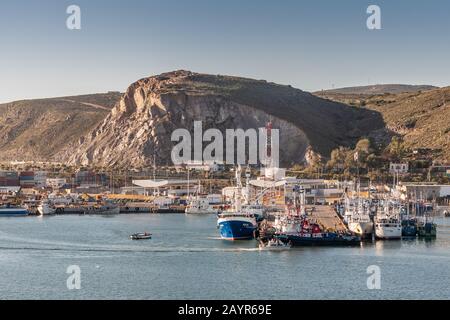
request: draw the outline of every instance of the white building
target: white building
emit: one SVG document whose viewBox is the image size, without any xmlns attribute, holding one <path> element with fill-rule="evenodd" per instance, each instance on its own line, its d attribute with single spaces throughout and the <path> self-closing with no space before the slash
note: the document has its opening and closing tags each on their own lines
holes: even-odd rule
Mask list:
<svg viewBox="0 0 450 320">
<path fill-rule="evenodd" d="M 409 169 L 409 167 L 408 163 L 390 163 L 390 168 L 389 170 L 391 174 L 401 174 L 408 173 Z"/>
<path fill-rule="evenodd" d="M 170 196 L 175 197 L 184 196 L 188 194 L 194 194 L 198 192 L 199 188 L 199 180 L 162 180 L 158 181 L 148 180 L 133 180 L 133 185 L 137 186 L 145 190 L 145 195 L 153 195 L 157 194 Z"/>
<path fill-rule="evenodd" d="M 47 178 L 46 181 L 46 186 L 50 187 L 54 189 L 59 189 L 63 187 L 66 183 L 66 179 L 64 178 Z"/>
<path fill-rule="evenodd" d="M 186 163 L 182 165 L 175 166 L 175 168 L 179 171 L 185 168 L 188 168 L 189 170 L 196 171 L 200 171 L 217 172 L 222 171 L 224 167 L 223 163 L 213 162 L 215 161 L 210 161 L 198 162 L 192 161 Z"/>
<path fill-rule="evenodd" d="M 40 188 L 45 188 L 47 185 L 47 172 L 43 171 L 36 171 L 34 177 L 35 187 Z"/>
</svg>

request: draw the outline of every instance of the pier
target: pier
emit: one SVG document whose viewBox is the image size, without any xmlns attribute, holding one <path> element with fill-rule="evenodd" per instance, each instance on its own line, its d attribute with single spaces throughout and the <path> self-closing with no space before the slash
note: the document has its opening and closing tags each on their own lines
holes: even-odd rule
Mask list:
<svg viewBox="0 0 450 320">
<path fill-rule="evenodd" d="M 327 230 L 335 232 L 344 232 L 349 230 L 347 228 L 341 219 L 337 214 L 332 206 L 319 205 L 315 206 L 309 205 L 306 208 L 307 215 L 318 222 L 321 226 L 322 225 L 324 230 Z"/>
</svg>

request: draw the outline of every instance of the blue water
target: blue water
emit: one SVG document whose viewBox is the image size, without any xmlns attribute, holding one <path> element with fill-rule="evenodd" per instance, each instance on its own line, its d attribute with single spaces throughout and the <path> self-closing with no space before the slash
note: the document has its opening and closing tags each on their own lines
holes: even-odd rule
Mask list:
<svg viewBox="0 0 450 320">
<path fill-rule="evenodd" d="M 88 216 L 73 216 L 0 218 L 0 299 L 429 299 L 450 299 L 450 219 L 438 218 L 438 238 L 434 241 L 409 240 L 365 244 L 359 248 L 300 248 L 282 252 L 260 252 L 255 241 L 248 241 L 232 243 L 219 239 L 215 216 L 155 215 L 124 215 L 112 217 Z M 65 284 L 69 275 L 65 272 L 70 265 L 78 265 L 81 270 L 81 290 L 69 290 Z M 381 273 L 381 290 L 371 290 L 367 288 L 367 268 L 372 265 L 380 266 Z M 130 234 L 149 230 L 154 236 L 151 241 L 132 241 L 127 238 Z"/>
</svg>

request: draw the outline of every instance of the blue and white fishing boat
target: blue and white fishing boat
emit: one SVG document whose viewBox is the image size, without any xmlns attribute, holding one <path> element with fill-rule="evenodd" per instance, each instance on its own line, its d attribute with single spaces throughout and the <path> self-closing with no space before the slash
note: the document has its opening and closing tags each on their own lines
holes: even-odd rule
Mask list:
<svg viewBox="0 0 450 320">
<path fill-rule="evenodd" d="M 255 238 L 255 232 L 257 228 L 257 222 L 254 214 L 246 212 L 241 205 L 242 190 L 241 177 L 241 167 L 239 166 L 236 171 L 237 191 L 235 192 L 232 210 L 224 212 L 218 215 L 217 226 L 220 232 L 221 238 L 227 240 L 250 240 Z"/>
<path fill-rule="evenodd" d="M 256 220 L 254 216 L 248 214 L 235 212 L 225 212 L 218 215 L 218 222 L 217 222 L 220 233 L 222 239 L 227 240 L 249 240 L 254 239 L 257 226 Z"/>
<path fill-rule="evenodd" d="M 27 209 L 15 206 L 7 205 L 3 206 L 0 206 L 0 217 L 10 217 L 25 216 L 29 215 L 29 211 Z"/>
</svg>

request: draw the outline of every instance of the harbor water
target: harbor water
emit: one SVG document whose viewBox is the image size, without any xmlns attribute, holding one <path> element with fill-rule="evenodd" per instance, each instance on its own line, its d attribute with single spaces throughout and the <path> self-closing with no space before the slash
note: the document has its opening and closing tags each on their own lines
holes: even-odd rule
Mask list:
<svg viewBox="0 0 450 320">
<path fill-rule="evenodd" d="M 439 218 L 434 221 L 438 224 L 438 236 L 436 240 L 425 241 L 420 239 L 366 243 L 358 247 L 307 247 L 278 252 L 259 251 L 256 241 L 227 242 L 220 239 L 214 215 L 202 216 L 173 214 L 157 215 L 140 215 L 94 216 L 68 216 L 5 218 L 0 219 L 0 299 L 7 299 L 449 299 L 450 292 L 450 218 Z M 81 290 L 69 290 L 66 283 L 69 276 L 67 268 L 74 265 L 80 268 Z M 372 290 L 367 286 L 368 266 L 378 266 L 380 271 L 380 288 Z M 145 231 L 151 232 L 154 239 L 142 241 L 130 241 L 129 234 Z"/>
</svg>

